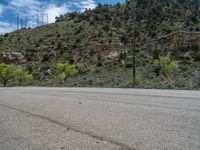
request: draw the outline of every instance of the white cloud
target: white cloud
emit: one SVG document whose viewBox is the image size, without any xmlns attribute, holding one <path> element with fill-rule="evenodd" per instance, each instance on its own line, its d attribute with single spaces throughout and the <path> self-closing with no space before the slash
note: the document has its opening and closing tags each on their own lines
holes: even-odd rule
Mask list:
<svg viewBox="0 0 200 150">
<path fill-rule="evenodd" d="M 81 12 L 85 11 L 85 9 L 94 9 L 97 5 L 95 1 L 96 0 L 82 0 L 78 1 L 77 0 L 69 2 L 69 5 L 77 7 Z"/>
<path fill-rule="evenodd" d="M 42 0 L 9 0 L 7 6 L 0 4 L 0 18 L 5 8 L 7 11 L 11 11 L 11 12 L 16 15 L 18 14 L 20 18 L 24 19 L 27 18 L 28 20 L 28 25 L 29 27 L 33 27 L 37 26 L 37 18 L 36 13 L 42 14 L 43 13 L 48 13 L 49 21 L 49 23 L 51 23 L 55 22 L 55 17 L 76 10 L 83 12 L 86 9 L 93 9 L 96 7 L 96 3 L 95 0 L 71 0 L 62 4 L 63 5 L 57 5 L 55 0 L 44 1 Z M 11 23 L 0 21 L 0 34 L 10 32 L 14 30 L 12 26 L 17 26 L 9 24 Z M 46 23 L 46 18 L 44 18 L 44 22 Z M 39 21 L 41 22 L 41 15 Z M 12 16 L 15 17 L 17 16 Z"/>
<path fill-rule="evenodd" d="M 23 17 L 32 16 L 36 15 L 34 14 L 38 12 L 39 12 L 43 9 L 42 7 L 42 3 L 40 1 L 36 0 L 11 0 L 9 3 L 9 9 L 11 9 L 14 13 L 18 14 Z"/>
<path fill-rule="evenodd" d="M 18 15 L 22 18 L 26 18 L 27 17 L 29 21 L 28 22 L 29 26 L 34 27 L 37 25 L 37 18 L 36 14 L 48 13 L 49 21 L 49 23 L 51 23 L 55 22 L 55 17 L 57 16 L 61 16 L 59 15 L 64 14 L 70 11 L 68 7 L 67 3 L 63 3 L 65 4 L 59 6 L 55 4 L 54 0 L 47 3 L 46 1 L 32 0 L 11 0 L 9 4 L 10 9 L 16 14 L 20 14 Z M 39 20 L 41 23 L 41 16 L 38 17 L 40 18 Z M 46 24 L 46 17 L 44 17 L 45 22 Z"/>
<path fill-rule="evenodd" d="M 55 22 L 55 17 L 66 13 L 69 12 L 73 11 L 75 8 L 81 11 L 81 12 L 85 10 L 86 9 L 92 9 L 96 7 L 96 2 L 93 0 L 72 0 L 61 5 L 60 6 L 56 5 L 54 0 L 53 0 L 48 3 L 44 2 L 46 1 L 32 0 L 11 0 L 9 3 L 10 6 L 9 6 L 11 10 L 17 14 L 18 14 L 23 18 L 28 17 L 33 19 L 30 20 L 29 18 L 29 25 L 33 27 L 36 26 L 36 13 L 48 13 L 49 21 L 49 23 L 51 23 Z M 41 22 L 41 17 L 40 20 Z M 45 19 L 46 21 L 46 18 Z"/>
<path fill-rule="evenodd" d="M 0 35 L 3 34 L 11 32 L 15 30 L 13 27 L 13 25 L 7 22 L 1 21 L 0 22 Z"/>
<path fill-rule="evenodd" d="M 1 17 L 5 8 L 4 9 L 4 5 L 0 4 L 0 17 Z"/>
<path fill-rule="evenodd" d="M 22 0 L 24 1 L 20 0 L 11 0 L 9 3 L 9 5 L 12 7 L 17 9 L 15 10 L 20 10 L 20 8 L 24 8 L 23 9 L 25 8 L 31 10 L 38 10 L 39 6 L 40 7 L 41 4 L 42 3 L 37 0 Z"/>
<path fill-rule="evenodd" d="M 93 0 L 84 0 L 80 2 L 81 7 L 81 11 L 84 11 L 86 9 L 94 9 L 96 6 L 96 2 Z"/>
<path fill-rule="evenodd" d="M 57 6 L 54 4 L 50 5 L 48 7 L 45 11 L 46 15 L 47 13 L 49 18 L 49 23 L 51 23 L 55 22 L 55 17 L 58 16 L 59 16 L 68 12 L 70 12 L 70 10 L 66 4 L 59 6 Z"/>
</svg>

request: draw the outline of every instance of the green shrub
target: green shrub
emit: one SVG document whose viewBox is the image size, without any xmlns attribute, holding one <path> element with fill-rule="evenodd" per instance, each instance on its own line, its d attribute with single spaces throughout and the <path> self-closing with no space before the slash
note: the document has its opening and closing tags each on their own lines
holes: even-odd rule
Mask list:
<svg viewBox="0 0 200 150">
<path fill-rule="evenodd" d="M 12 83 L 10 82 L 16 83 L 14 82 L 20 83 L 24 81 L 30 80 L 32 79 L 32 75 L 31 75 L 24 69 L 20 67 L 14 65 L 10 65 L 6 64 L 2 63 L 4 64 L 0 64 L 0 81 L 4 86 L 5 87 L 9 84 L 7 83 Z"/>
<path fill-rule="evenodd" d="M 136 87 L 137 86 L 141 84 L 142 82 L 142 80 L 140 76 L 135 76 L 137 77 L 133 78 L 132 83 L 133 81 L 133 85 L 134 83 Z"/>
<path fill-rule="evenodd" d="M 195 52 L 193 57 L 196 61 L 200 61 L 200 50 L 196 52 Z"/>
<path fill-rule="evenodd" d="M 15 74 L 14 72 L 15 76 L 14 77 L 17 82 L 20 83 L 24 82 L 25 81 L 32 80 L 32 75 L 28 73 L 25 69 L 20 67 L 16 67 Z"/>
<path fill-rule="evenodd" d="M 75 65 L 67 64 L 58 63 L 57 62 L 56 67 L 58 70 L 58 75 L 57 76 L 59 81 L 63 83 L 64 83 L 66 79 L 70 76 L 74 75 L 78 72 Z"/>
<path fill-rule="evenodd" d="M 160 58 L 153 61 L 155 62 L 153 62 L 155 71 L 157 77 L 161 75 L 164 75 L 166 78 L 168 75 L 168 74 L 172 73 L 172 72 L 177 70 L 178 69 L 178 65 L 176 61 L 172 61 L 170 57 L 168 56 L 160 56 L 162 57 L 158 57 Z"/>
<path fill-rule="evenodd" d="M 1 36 L 0 39 L 0 45 L 3 41 L 3 38 Z"/>
</svg>

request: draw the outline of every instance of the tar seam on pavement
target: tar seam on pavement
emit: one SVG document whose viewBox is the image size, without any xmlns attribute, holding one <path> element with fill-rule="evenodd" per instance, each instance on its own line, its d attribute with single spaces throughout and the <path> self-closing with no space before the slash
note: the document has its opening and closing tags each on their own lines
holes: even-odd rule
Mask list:
<svg viewBox="0 0 200 150">
<path fill-rule="evenodd" d="M 136 148 L 133 148 L 126 145 L 122 143 L 115 141 L 114 140 L 103 137 L 96 135 L 93 134 L 88 132 L 82 131 L 78 129 L 76 129 L 72 127 L 70 127 L 66 125 L 63 123 L 61 123 L 57 121 L 53 120 L 50 118 L 36 114 L 32 113 L 22 110 L 19 109 L 14 107 L 2 104 L 0 104 L 0 106 L 4 107 L 17 111 L 28 114 L 35 117 L 47 120 L 50 122 L 54 123 L 61 126 L 71 130 L 72 131 L 86 135 L 93 138 L 98 139 L 96 140 L 106 141 L 115 145 L 119 146 L 121 148 L 118 150 L 136 150 Z"/>
</svg>

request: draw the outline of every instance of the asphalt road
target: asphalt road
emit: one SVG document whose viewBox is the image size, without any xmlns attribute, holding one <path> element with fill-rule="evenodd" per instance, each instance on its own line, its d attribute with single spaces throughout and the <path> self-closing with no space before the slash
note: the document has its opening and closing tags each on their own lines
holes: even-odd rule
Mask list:
<svg viewBox="0 0 200 150">
<path fill-rule="evenodd" d="M 33 149 L 52 150 L 58 150 L 62 149 L 69 150 L 200 150 L 200 91 L 184 91 L 162 90 L 117 89 L 77 88 L 0 88 L 0 150 L 29 150 Z"/>
</svg>

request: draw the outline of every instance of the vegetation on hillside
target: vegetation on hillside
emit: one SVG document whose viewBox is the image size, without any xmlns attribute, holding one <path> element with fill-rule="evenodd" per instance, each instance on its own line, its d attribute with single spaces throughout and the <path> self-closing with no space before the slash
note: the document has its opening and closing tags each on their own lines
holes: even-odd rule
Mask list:
<svg viewBox="0 0 200 150">
<path fill-rule="evenodd" d="M 135 36 L 136 46 L 136 55 L 137 77 L 140 84 L 136 86 L 140 88 L 164 88 L 187 89 L 200 89 L 200 15 L 200 5 L 198 0 L 127 0 L 125 4 L 105 5 L 99 4 L 95 9 L 86 11 L 82 13 L 74 12 L 56 17 L 56 23 L 38 27 L 34 29 L 24 29 L 0 36 L 0 61 L 4 63 L 20 65 L 33 75 L 33 81 L 28 83 L 33 85 L 50 86 L 87 86 L 110 87 L 131 87 L 132 81 L 131 73 L 132 61 L 132 43 Z M 189 36 L 180 39 L 181 32 L 189 34 Z M 13 58 L 5 57 L 6 55 L 13 56 Z M 65 68 L 72 68 L 69 72 Z M 193 37 L 191 33 L 195 33 Z"/>
<path fill-rule="evenodd" d="M 153 64 L 155 65 L 155 72 L 157 77 L 160 77 L 158 76 L 163 75 L 164 77 L 168 77 L 168 75 L 174 71 L 176 71 L 178 69 L 178 65 L 177 62 L 173 61 L 171 61 L 171 58 L 167 56 L 163 56 L 158 59 L 154 60 Z"/>
<path fill-rule="evenodd" d="M 19 85 L 24 82 L 31 80 L 32 80 L 32 75 L 27 72 L 24 68 L 13 65 L 4 64 L 0 64 L 0 83 L 5 87 L 9 84 L 11 83 L 13 85 Z"/>
<path fill-rule="evenodd" d="M 64 83 L 68 77 L 69 77 L 76 74 L 77 72 L 75 65 L 65 64 L 58 63 L 56 66 L 58 70 L 58 76 L 57 74 L 58 80 L 62 83 Z"/>
</svg>

